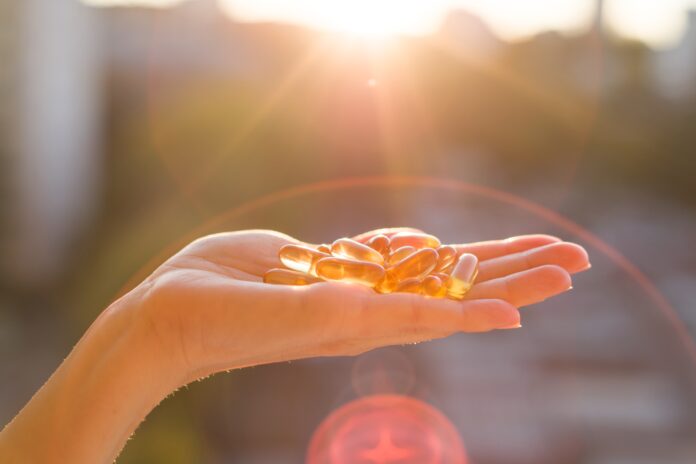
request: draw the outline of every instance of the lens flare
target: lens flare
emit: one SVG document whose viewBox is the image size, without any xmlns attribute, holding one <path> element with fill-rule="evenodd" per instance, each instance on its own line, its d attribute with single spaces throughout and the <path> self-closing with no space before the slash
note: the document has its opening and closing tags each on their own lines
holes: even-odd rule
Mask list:
<svg viewBox="0 0 696 464">
<path fill-rule="evenodd" d="M 431 405 L 411 397 L 396 395 L 377 395 L 358 399 L 341 407 L 329 415 L 319 426 L 313 435 L 308 450 L 306 464 L 465 464 L 467 460 L 461 439 L 456 429 L 446 417 Z"/>
</svg>

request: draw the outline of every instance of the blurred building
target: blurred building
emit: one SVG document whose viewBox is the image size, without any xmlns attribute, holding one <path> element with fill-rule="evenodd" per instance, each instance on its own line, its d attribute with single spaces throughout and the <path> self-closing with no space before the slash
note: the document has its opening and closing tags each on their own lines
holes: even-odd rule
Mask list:
<svg viewBox="0 0 696 464">
<path fill-rule="evenodd" d="M 2 72 L 0 83 L 3 103 L 2 130 L 5 170 L 12 183 L 8 188 L 6 209 L 9 239 L 2 259 L 12 280 L 18 283 L 34 284 L 50 279 L 64 263 L 69 247 L 86 222 L 96 199 L 99 153 L 100 96 L 99 33 L 92 10 L 73 0 L 29 0 L 17 2 L 10 1 L 1 2 L 0 25 Z"/>
<path fill-rule="evenodd" d="M 686 31 L 678 44 L 674 47 L 657 53 L 655 61 L 655 73 L 660 92 L 665 96 L 674 99 L 691 96 L 696 92 L 696 10 L 692 10 L 687 13 L 688 17 L 688 23 Z"/>
<path fill-rule="evenodd" d="M 120 76 L 155 72 L 162 75 L 177 75 L 195 73 L 222 75 L 243 75 L 253 72 L 259 60 L 259 53 L 252 48 L 249 40 L 245 40 L 243 26 L 230 20 L 221 10 L 216 0 L 191 0 L 171 8 L 141 7 L 128 6 L 103 9 L 99 12 L 103 19 L 108 70 Z"/>
</svg>

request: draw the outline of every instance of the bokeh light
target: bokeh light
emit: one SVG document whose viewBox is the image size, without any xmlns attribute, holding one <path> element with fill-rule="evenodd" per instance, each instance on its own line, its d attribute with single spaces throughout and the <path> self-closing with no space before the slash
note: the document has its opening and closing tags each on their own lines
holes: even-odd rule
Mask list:
<svg viewBox="0 0 696 464">
<path fill-rule="evenodd" d="M 441 412 L 424 402 L 408 396 L 392 395 L 377 395 L 358 399 L 341 407 L 329 415 L 318 427 L 311 440 L 307 454 L 306 464 L 467 464 L 463 445 L 456 429 Z"/>
</svg>

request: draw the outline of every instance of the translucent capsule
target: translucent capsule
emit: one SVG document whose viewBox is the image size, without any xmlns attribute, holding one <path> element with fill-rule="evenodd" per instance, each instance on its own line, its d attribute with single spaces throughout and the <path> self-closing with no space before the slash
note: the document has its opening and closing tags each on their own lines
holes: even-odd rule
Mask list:
<svg viewBox="0 0 696 464">
<path fill-rule="evenodd" d="M 375 287 L 375 290 L 380 293 L 391 293 L 395 290 L 399 283 L 399 281 L 385 276 L 385 278 L 380 281 Z"/>
<path fill-rule="evenodd" d="M 442 279 L 435 275 L 429 275 L 423 279 L 421 286 L 424 294 L 434 297 L 444 297 L 447 293 L 447 289 Z"/>
<path fill-rule="evenodd" d="M 385 235 L 380 234 L 373 237 L 365 244 L 370 247 L 384 256 L 384 255 L 388 253 L 390 248 L 390 239 Z"/>
<path fill-rule="evenodd" d="M 273 268 L 266 272 L 263 277 L 263 282 L 271 284 L 294 285 L 306 285 L 319 282 L 322 280 L 320 279 L 305 273 L 286 269 Z"/>
<path fill-rule="evenodd" d="M 320 259 L 316 265 L 316 272 L 318 276 L 328 280 L 333 280 L 357 283 L 371 287 L 375 287 L 384 278 L 385 274 L 384 268 L 378 264 L 367 262 L 335 257 Z"/>
<path fill-rule="evenodd" d="M 472 254 L 465 253 L 459 257 L 447 283 L 447 296 L 451 298 L 460 300 L 472 287 L 478 273 L 478 258 Z"/>
<path fill-rule="evenodd" d="M 331 254 L 331 249 L 329 245 L 325 244 L 322 244 L 317 247 L 317 251 L 328 254 Z"/>
<path fill-rule="evenodd" d="M 319 260 L 323 258 L 330 257 L 330 255 L 306 246 L 291 244 L 289 244 L 282 247 L 279 252 L 279 257 L 282 263 L 288 268 L 297 271 L 307 273 L 314 273 L 314 267 Z"/>
<path fill-rule="evenodd" d="M 397 249 L 404 246 L 412 246 L 418 249 L 423 248 L 437 248 L 441 245 L 440 240 L 436 237 L 428 234 L 418 233 L 400 232 L 391 237 L 391 245 L 392 249 Z"/>
<path fill-rule="evenodd" d="M 387 270 L 387 277 L 400 282 L 411 277 L 422 278 L 431 272 L 437 263 L 438 259 L 438 254 L 433 248 L 425 248 L 414 252 L 405 258 L 396 263 Z"/>
<path fill-rule="evenodd" d="M 423 289 L 422 284 L 422 280 L 418 278 L 410 278 L 403 280 L 395 287 L 394 292 L 413 293 L 422 293 Z"/>
<path fill-rule="evenodd" d="M 449 245 L 444 245 L 437 248 L 438 255 L 439 257 L 438 262 L 435 268 L 435 272 L 446 272 L 450 270 L 453 266 L 457 258 L 457 252 L 455 248 Z"/>
<path fill-rule="evenodd" d="M 332 245 L 331 248 L 332 255 L 359 261 L 365 261 L 383 265 L 384 259 L 381 253 L 368 246 L 348 238 L 337 239 Z"/>
<path fill-rule="evenodd" d="M 388 264 L 393 265 L 415 252 L 416 248 L 412 246 L 404 246 L 397 249 L 390 254 L 388 258 Z"/>
</svg>

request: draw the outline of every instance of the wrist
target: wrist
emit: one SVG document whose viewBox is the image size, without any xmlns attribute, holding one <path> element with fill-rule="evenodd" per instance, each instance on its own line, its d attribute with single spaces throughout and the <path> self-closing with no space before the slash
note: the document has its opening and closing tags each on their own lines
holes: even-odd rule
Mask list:
<svg viewBox="0 0 696 464">
<path fill-rule="evenodd" d="M 18 462 L 42 462 L 107 463 L 113 461 L 137 426 L 154 407 L 177 386 L 166 363 L 159 363 L 161 354 L 148 339 L 134 307 L 130 306 L 127 299 L 121 299 L 110 306 L 95 321 L 62 364 L 14 420 L 9 424 L 0 437 L 0 461 L 5 456 L 15 457 Z"/>
<path fill-rule="evenodd" d="M 100 315 L 86 334 L 85 339 L 93 330 L 95 339 L 94 343 L 100 351 L 105 349 L 114 351 L 114 357 L 121 366 L 125 375 L 140 378 L 141 395 L 160 400 L 176 389 L 183 385 L 183 375 L 172 360 L 172 350 L 164 344 L 156 332 L 156 325 L 147 315 L 141 306 L 145 300 L 143 295 L 147 291 L 141 288 L 137 288 L 113 303 Z"/>
</svg>

